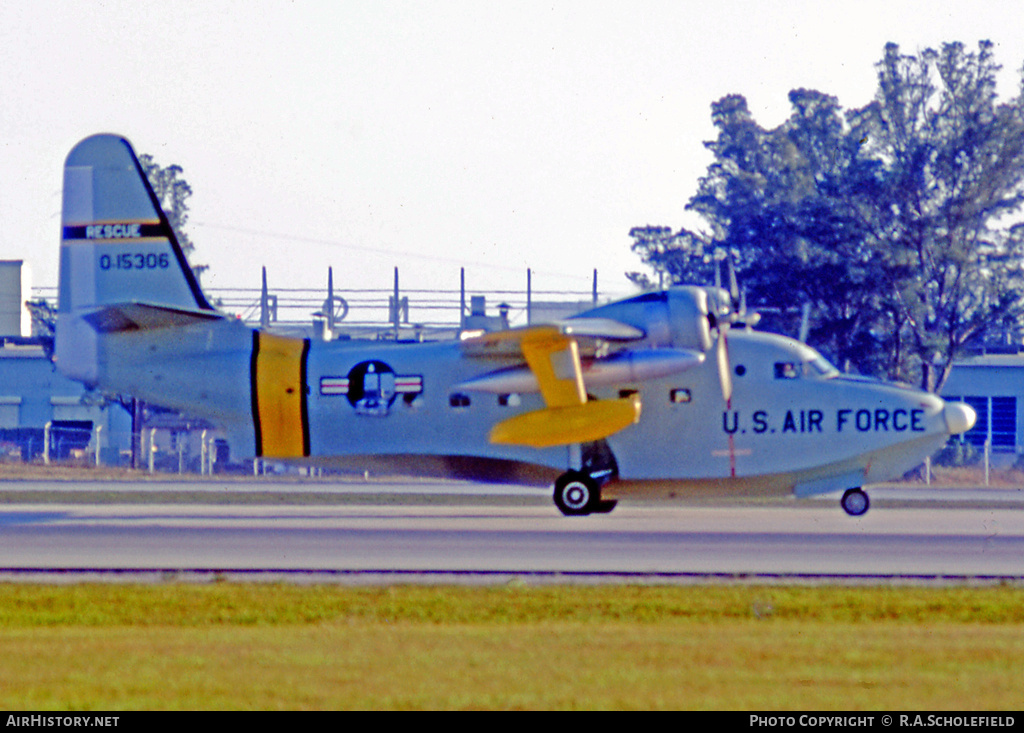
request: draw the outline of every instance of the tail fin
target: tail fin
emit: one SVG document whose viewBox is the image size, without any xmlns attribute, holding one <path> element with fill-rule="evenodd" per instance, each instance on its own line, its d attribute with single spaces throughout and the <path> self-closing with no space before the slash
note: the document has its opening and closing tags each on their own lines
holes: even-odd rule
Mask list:
<svg viewBox="0 0 1024 733">
<path fill-rule="evenodd" d="M 190 312 L 216 313 L 204 296 L 169 223 L 129 142 L 120 136 L 96 135 L 79 142 L 65 159 L 58 320 L 55 349 L 57 366 L 67 375 L 88 383 L 95 382 L 96 333 L 85 318 L 107 307 L 132 303 Z"/>
</svg>

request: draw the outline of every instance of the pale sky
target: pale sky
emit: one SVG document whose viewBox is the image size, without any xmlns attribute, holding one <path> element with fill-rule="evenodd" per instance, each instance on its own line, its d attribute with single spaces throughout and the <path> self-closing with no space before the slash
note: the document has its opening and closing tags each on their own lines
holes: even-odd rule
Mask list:
<svg viewBox="0 0 1024 733">
<path fill-rule="evenodd" d="M 998 89 L 1003 98 L 1016 95 L 1024 56 L 1024 2 L 1009 0 L 697 2 L 543 2 L 360 2 L 65 1 L 4 0 L 0 12 L 0 258 L 29 261 L 35 286 L 56 286 L 63 159 L 78 140 L 96 132 L 120 133 L 162 165 L 179 164 L 194 190 L 188 231 L 197 248 L 192 261 L 211 266 L 202 282 L 208 287 L 259 287 L 260 266 L 267 266 L 272 287 L 323 287 L 331 264 L 337 288 L 390 287 L 395 265 L 406 288 L 457 288 L 462 264 L 471 290 L 522 288 L 530 266 L 536 290 L 588 289 L 596 267 L 602 291 L 629 293 L 624 271 L 642 269 L 627 234 L 633 225 L 693 225 L 683 209 L 710 160 L 702 144 L 713 137 L 709 104 L 729 93 L 744 94 L 758 123 L 770 128 L 787 118 L 789 89 L 805 87 L 836 95 L 847 109 L 867 104 L 875 91 L 877 63 L 888 40 L 910 53 L 958 39 L 974 50 L 979 39 L 991 40 L 1004 71 Z"/>
</svg>

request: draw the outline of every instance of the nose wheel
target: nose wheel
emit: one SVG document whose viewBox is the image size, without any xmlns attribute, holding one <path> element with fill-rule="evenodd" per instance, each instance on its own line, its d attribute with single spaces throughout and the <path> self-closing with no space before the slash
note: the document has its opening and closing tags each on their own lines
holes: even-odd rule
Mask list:
<svg viewBox="0 0 1024 733">
<path fill-rule="evenodd" d="M 601 500 L 600 482 L 585 472 L 575 470 L 571 470 L 564 473 L 556 480 L 554 488 L 554 501 L 556 505 L 563 514 L 569 516 L 582 516 L 594 513 L 608 513 L 617 505 L 615 501 Z"/>
<path fill-rule="evenodd" d="M 861 516 L 868 511 L 870 504 L 868 496 L 861 488 L 852 488 L 845 491 L 840 502 L 843 509 L 849 516 Z"/>
</svg>

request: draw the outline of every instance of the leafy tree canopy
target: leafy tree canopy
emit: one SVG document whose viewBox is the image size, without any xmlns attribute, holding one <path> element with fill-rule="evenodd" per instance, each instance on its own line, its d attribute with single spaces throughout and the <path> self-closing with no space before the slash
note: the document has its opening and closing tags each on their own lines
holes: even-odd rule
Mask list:
<svg viewBox="0 0 1024 733">
<path fill-rule="evenodd" d="M 188 200 L 193 192 L 190 185 L 182 178 L 183 168 L 174 164 L 162 167 L 156 163 L 150 154 L 139 155 L 139 161 L 173 230 L 185 255 L 189 259 L 195 248 L 185 229 L 188 218 Z M 208 267 L 207 265 L 192 265 L 193 272 L 199 277 Z"/>
<path fill-rule="evenodd" d="M 878 65 L 878 87 L 874 100 L 862 108 L 844 111 L 835 97 L 803 88 L 790 92 L 791 117 L 770 131 L 756 124 L 742 95 L 729 95 L 712 104 L 712 118 L 719 137 L 705 144 L 715 156 L 686 208 L 698 213 L 707 225 L 704 230 L 639 227 L 630 231 L 634 249 L 648 266 L 678 282 L 712 282 L 716 253 L 731 256 L 750 301 L 768 313 L 794 313 L 807 303 L 814 315 L 807 340 L 842 365 L 870 374 L 917 383 L 928 389 L 941 389 L 956 354 L 991 329 L 1020 323 L 1024 315 L 1024 224 L 1014 219 L 1024 199 L 1024 93 L 1000 104 L 996 94 L 996 72 L 991 43 L 983 40 L 973 52 L 956 42 L 905 56 L 896 44 L 888 44 Z M 773 328 L 795 331 L 776 316 Z M 633 280 L 649 285 L 648 275 L 632 273 Z"/>
</svg>

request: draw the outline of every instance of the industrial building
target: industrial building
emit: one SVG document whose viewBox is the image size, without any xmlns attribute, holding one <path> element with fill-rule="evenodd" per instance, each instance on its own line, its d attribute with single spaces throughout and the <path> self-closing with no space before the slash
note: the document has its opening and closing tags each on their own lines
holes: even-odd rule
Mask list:
<svg viewBox="0 0 1024 733">
<path fill-rule="evenodd" d="M 32 296 L 30 270 L 25 262 L 0 260 L 0 455 L 28 460 L 39 458 L 63 459 L 90 452 L 95 460 L 97 444 L 100 449 L 100 461 L 119 463 L 131 447 L 131 414 L 117 402 L 110 403 L 57 372 L 48 355 L 48 338 L 33 331 L 32 317 L 26 303 Z"/>
<path fill-rule="evenodd" d="M 1024 400 L 1024 354 L 1020 353 L 978 355 L 956 361 L 942 393 L 944 399 L 959 398 L 971 405 L 978 414 L 975 427 L 962 437 L 978 450 L 983 450 L 987 442 L 996 463 L 1006 464 L 1014 462 L 1024 451 L 1024 431 L 1021 424 L 1022 416 L 1017 406 Z"/>
</svg>

